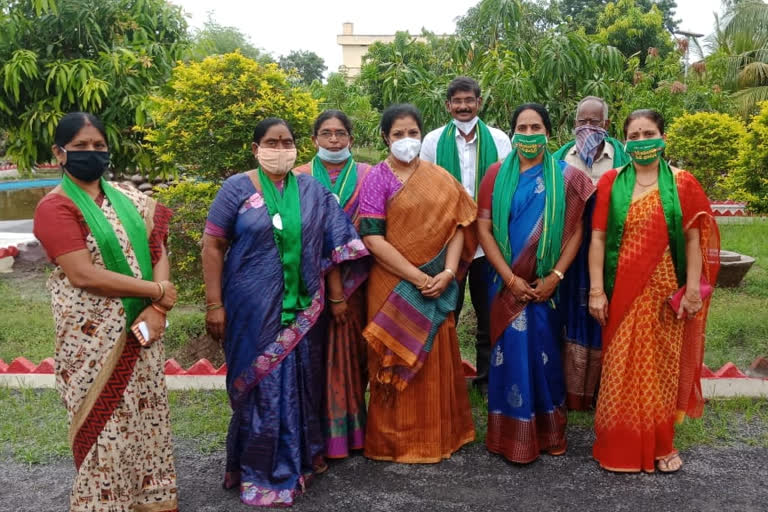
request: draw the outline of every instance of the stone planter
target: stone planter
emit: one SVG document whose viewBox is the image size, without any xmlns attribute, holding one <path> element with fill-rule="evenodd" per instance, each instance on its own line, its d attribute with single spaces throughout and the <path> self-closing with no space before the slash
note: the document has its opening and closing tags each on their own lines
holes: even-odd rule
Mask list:
<svg viewBox="0 0 768 512">
<path fill-rule="evenodd" d="M 717 282 L 717 287 L 735 287 L 739 286 L 741 282 L 755 261 L 754 258 L 731 251 L 721 250 L 720 255 L 721 264 Z"/>
<path fill-rule="evenodd" d="M 0 273 L 12 273 L 12 267 L 14 263 L 14 256 L 6 256 L 4 257 L 0 257 Z"/>
</svg>

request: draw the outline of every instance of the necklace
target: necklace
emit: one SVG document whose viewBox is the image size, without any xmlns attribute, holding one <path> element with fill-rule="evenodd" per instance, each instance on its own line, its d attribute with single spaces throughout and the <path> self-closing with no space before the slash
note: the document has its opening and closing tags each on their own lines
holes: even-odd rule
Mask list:
<svg viewBox="0 0 768 512">
<path fill-rule="evenodd" d="M 392 159 L 388 158 L 387 157 L 386 161 L 396 178 L 401 184 L 405 184 L 405 181 L 415 172 L 419 165 L 419 163 L 412 169 L 408 166 L 408 171 L 411 171 L 405 177 L 400 174 L 401 171 L 399 170 Z"/>
<path fill-rule="evenodd" d="M 651 183 L 647 184 L 642 183 L 636 176 L 635 180 L 636 178 L 636 184 L 644 188 L 646 188 L 650 187 L 654 185 L 658 182 L 658 174 L 656 177 Z"/>
</svg>

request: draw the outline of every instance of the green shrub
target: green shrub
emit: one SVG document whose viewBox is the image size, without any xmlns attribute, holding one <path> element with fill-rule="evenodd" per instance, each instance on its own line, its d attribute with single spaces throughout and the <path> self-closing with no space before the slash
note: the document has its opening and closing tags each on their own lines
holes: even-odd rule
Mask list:
<svg viewBox="0 0 768 512">
<path fill-rule="evenodd" d="M 235 173 L 254 168 L 254 159 L 251 151 L 252 133 L 257 122 L 267 117 L 281 117 L 291 124 L 296 134 L 300 163 L 314 153 L 310 138 L 312 124 L 318 113 L 316 100 L 304 89 L 291 85 L 287 75 L 274 64 L 260 64 L 237 53 L 209 57 L 200 62 L 181 63 L 175 68 L 165 94 L 153 97 L 150 112 L 154 127 L 147 129 L 145 136 L 149 149 L 166 171 L 180 165 L 194 170 L 203 179 L 218 182 Z"/>
<path fill-rule="evenodd" d="M 674 120 L 667 132 L 667 155 L 676 166 L 689 171 L 699 180 L 709 197 L 715 199 L 723 199 L 725 195 L 722 186 L 722 181 L 729 172 L 738 166 L 740 155 L 746 146 L 747 127 L 739 120 L 729 114 L 702 112 L 685 114 Z"/>
<path fill-rule="evenodd" d="M 768 213 L 768 100 L 759 104 L 759 113 L 753 118 L 748 127 L 745 146 L 739 159 L 739 165 L 726 179 L 724 185 L 732 199 L 746 201 L 751 213 Z"/>
<path fill-rule="evenodd" d="M 180 300 L 184 302 L 202 302 L 204 298 L 204 288 L 202 276 L 201 249 L 202 236 L 209 208 L 219 188 L 218 184 L 207 183 L 182 182 L 163 190 L 159 190 L 154 198 L 175 212 L 170 224 L 169 243 L 169 256 L 171 267 L 171 276 L 179 291 Z"/>
</svg>

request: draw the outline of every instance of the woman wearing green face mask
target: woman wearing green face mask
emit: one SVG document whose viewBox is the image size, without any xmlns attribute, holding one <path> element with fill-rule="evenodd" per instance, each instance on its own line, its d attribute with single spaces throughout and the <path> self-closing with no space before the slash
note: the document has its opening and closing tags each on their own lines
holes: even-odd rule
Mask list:
<svg viewBox="0 0 768 512">
<path fill-rule="evenodd" d="M 554 293 L 580 247 L 582 232 L 582 216 L 586 202 L 594 190 L 591 180 L 585 173 L 553 158 L 546 147 L 551 125 L 547 111 L 539 104 L 527 104 L 518 108 L 512 116 L 512 152 L 505 160 L 490 167 L 482 182 L 478 198 L 478 236 L 491 267 L 489 275 L 491 349 L 488 398 L 489 410 L 487 449 L 517 463 L 530 463 L 543 452 L 561 456 L 566 450 L 566 393 L 560 349 L 563 328 L 562 301 L 572 299 Z"/>
<path fill-rule="evenodd" d="M 622 472 L 673 472 L 682 468 L 682 461 L 674 446 L 674 426 L 686 416 L 699 417 L 703 410 L 700 376 L 710 283 L 715 283 L 719 266 L 719 234 L 705 193 L 695 178 L 685 171 L 671 168 L 661 157 L 665 142 L 663 117 L 651 109 L 632 112 L 625 124 L 626 150 L 633 160 L 630 164 L 605 174 L 599 181 L 589 258 L 591 286 L 589 302 L 590 313 L 603 325 L 603 367 L 595 420 L 596 439 L 592 454 L 604 469 Z M 675 309 L 669 304 L 672 295 L 678 297 Z"/>
</svg>

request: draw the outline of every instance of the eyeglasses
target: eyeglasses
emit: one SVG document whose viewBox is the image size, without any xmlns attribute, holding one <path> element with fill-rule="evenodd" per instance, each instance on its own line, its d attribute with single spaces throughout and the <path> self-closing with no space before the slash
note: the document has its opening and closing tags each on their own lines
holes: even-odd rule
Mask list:
<svg viewBox="0 0 768 512">
<path fill-rule="evenodd" d="M 349 138 L 349 132 L 341 130 L 337 131 L 324 130 L 319 132 L 317 136 L 323 139 L 330 139 L 335 137 L 337 139 L 345 139 Z"/>
<path fill-rule="evenodd" d="M 477 104 L 478 99 L 475 96 L 470 98 L 452 98 L 450 101 L 450 105 L 458 107 L 464 105 L 469 106 L 473 106 Z"/>
<path fill-rule="evenodd" d="M 603 124 L 604 120 L 600 119 L 576 119 L 575 123 L 577 127 L 578 126 L 583 126 L 587 125 L 595 127 L 599 127 Z"/>
</svg>

